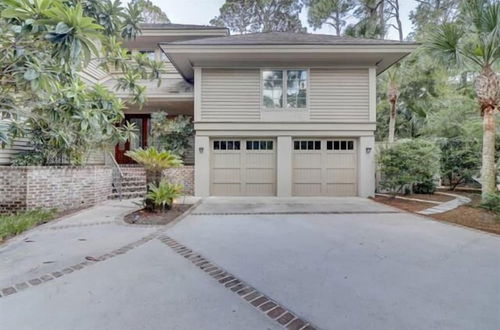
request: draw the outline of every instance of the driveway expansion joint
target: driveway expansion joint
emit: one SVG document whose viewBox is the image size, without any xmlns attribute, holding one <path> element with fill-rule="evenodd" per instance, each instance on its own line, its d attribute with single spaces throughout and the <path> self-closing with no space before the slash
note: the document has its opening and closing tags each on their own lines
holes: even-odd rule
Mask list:
<svg viewBox="0 0 500 330">
<path fill-rule="evenodd" d="M 389 210 L 387 211 L 313 211 L 309 212 L 305 211 L 273 212 L 223 212 L 219 213 L 213 212 L 194 212 L 190 215 L 197 216 L 218 215 L 222 216 L 243 215 L 305 215 L 326 214 L 324 215 L 331 214 L 388 214 L 403 213 L 396 210 Z"/>
<path fill-rule="evenodd" d="M 223 288 L 227 289 L 236 294 L 256 310 L 276 322 L 281 326 L 287 329 L 301 330 L 303 329 L 312 330 L 319 329 L 318 327 L 298 316 L 287 308 L 260 292 L 244 281 L 231 273 L 224 270 L 213 262 L 209 260 L 165 234 L 163 234 L 157 237 L 160 241 L 185 258 L 218 282 Z"/>
</svg>

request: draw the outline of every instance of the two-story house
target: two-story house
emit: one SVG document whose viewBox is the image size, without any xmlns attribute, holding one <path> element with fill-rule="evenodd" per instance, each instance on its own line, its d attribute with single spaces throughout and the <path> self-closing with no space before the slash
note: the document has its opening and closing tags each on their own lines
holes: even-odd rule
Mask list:
<svg viewBox="0 0 500 330">
<path fill-rule="evenodd" d="M 115 146 L 115 157 L 119 164 L 126 164 L 132 161 L 123 154 L 128 150 L 148 146 L 151 112 L 165 111 L 172 116 L 181 114 L 193 116 L 195 128 L 194 147 L 185 163 L 194 163 L 195 196 L 372 196 L 375 189 L 375 174 L 374 133 L 376 126 L 376 76 L 417 48 L 413 43 L 384 40 L 365 39 L 301 33 L 260 33 L 230 36 L 227 29 L 218 27 L 176 24 L 143 24 L 141 36 L 124 44 L 132 52 L 142 52 L 166 62 L 166 69 L 161 86 L 157 87 L 155 82 L 143 81 L 147 86 L 147 104 L 141 109 L 130 105 L 125 111 L 127 120 L 136 124 L 139 130 L 138 139 Z M 102 83 L 112 89 L 120 72 L 108 74 L 91 65 L 81 75 L 89 83 Z M 0 150 L 0 163 L 6 163 L 16 149 Z M 89 163 L 98 164 L 104 162 L 104 158 L 98 153 L 89 159 Z M 118 91 L 119 96 L 125 99 L 130 96 Z"/>
<path fill-rule="evenodd" d="M 386 40 L 361 39 L 314 34 L 273 32 L 239 35 L 160 43 L 160 47 L 183 78 L 194 85 L 195 161 L 195 194 L 199 196 L 221 195 L 230 196 L 372 196 L 375 189 L 375 176 L 374 133 L 376 126 L 376 76 L 385 70 L 415 49 L 416 44 Z"/>
</svg>

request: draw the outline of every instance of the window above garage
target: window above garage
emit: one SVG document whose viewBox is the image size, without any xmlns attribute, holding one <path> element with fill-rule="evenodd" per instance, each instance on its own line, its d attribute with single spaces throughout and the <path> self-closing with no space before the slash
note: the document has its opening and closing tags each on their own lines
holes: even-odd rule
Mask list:
<svg viewBox="0 0 500 330">
<path fill-rule="evenodd" d="M 307 109 L 308 70 L 304 69 L 264 69 L 261 71 L 262 83 L 262 105 L 264 109 L 277 110 L 288 109 L 286 110 Z"/>
</svg>

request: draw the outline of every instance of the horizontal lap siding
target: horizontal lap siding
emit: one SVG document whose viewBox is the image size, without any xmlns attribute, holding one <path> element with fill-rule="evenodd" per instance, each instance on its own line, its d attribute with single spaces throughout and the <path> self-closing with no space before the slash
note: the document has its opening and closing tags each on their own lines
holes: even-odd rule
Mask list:
<svg viewBox="0 0 500 330">
<path fill-rule="evenodd" d="M 10 165 L 12 160 L 18 153 L 29 150 L 31 149 L 28 144 L 29 139 L 25 138 L 20 138 L 22 139 L 18 139 L 14 140 L 12 144 L 4 148 L 3 149 L 0 145 L 0 165 Z"/>
<path fill-rule="evenodd" d="M 330 121 L 361 122 L 369 120 L 369 78 L 367 69 L 311 69 L 310 74 L 310 117 L 311 121 L 321 121 L 326 120 Z"/>
<path fill-rule="evenodd" d="M 258 69 L 203 69 L 202 75 L 201 98 L 201 116 L 202 120 L 217 121 L 245 121 L 260 120 L 260 75 Z"/>
</svg>

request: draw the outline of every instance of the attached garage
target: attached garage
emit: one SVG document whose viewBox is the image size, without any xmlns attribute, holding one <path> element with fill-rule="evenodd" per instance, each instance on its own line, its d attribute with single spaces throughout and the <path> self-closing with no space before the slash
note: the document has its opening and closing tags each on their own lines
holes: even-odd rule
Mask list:
<svg viewBox="0 0 500 330">
<path fill-rule="evenodd" d="M 292 178 L 292 194 L 295 196 L 357 196 L 357 164 L 356 139 L 331 139 L 296 139 L 293 141 L 292 162 L 293 169 Z"/>
<path fill-rule="evenodd" d="M 234 139 L 228 138 L 221 139 L 215 138 L 210 141 L 211 149 L 210 194 L 214 196 L 276 196 L 276 143 L 275 139 L 257 138 Z"/>
</svg>

